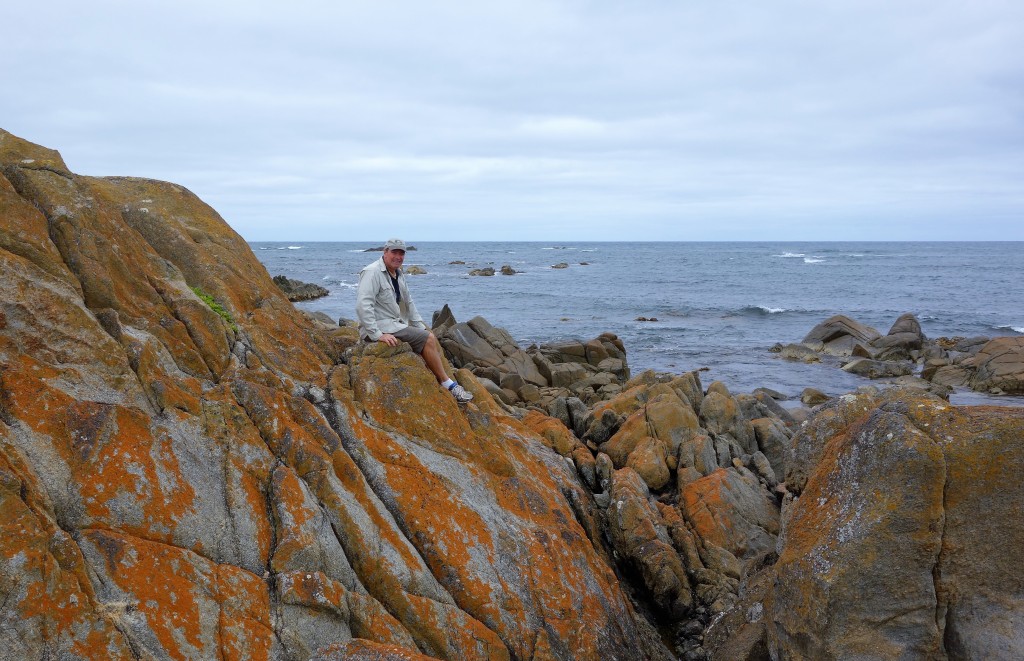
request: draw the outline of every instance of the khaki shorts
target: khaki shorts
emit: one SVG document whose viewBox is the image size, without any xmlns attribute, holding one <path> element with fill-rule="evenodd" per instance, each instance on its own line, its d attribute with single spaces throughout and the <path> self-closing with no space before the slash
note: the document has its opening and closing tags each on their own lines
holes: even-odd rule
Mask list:
<svg viewBox="0 0 1024 661">
<path fill-rule="evenodd" d="M 395 332 L 390 333 L 402 342 L 407 342 L 417 354 L 421 354 L 431 334 L 430 331 L 416 327 L 410 326 Z M 364 338 L 364 341 L 370 342 L 369 338 Z"/>
</svg>

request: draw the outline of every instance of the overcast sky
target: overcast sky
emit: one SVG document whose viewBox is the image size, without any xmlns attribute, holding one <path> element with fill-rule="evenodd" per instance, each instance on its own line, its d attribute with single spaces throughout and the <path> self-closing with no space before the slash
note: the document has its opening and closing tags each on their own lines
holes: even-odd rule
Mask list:
<svg viewBox="0 0 1024 661">
<path fill-rule="evenodd" d="M 414 2 L 405 0 L 108 2 L 36 0 L 6 4 L 0 51 L 0 128 L 60 151 L 71 169 L 81 174 L 141 176 L 177 182 L 199 194 L 247 240 L 377 240 L 393 235 L 425 240 L 1024 240 L 1024 3 L 1019 0 L 797 0 L 735 2 L 702 0 Z"/>
</svg>

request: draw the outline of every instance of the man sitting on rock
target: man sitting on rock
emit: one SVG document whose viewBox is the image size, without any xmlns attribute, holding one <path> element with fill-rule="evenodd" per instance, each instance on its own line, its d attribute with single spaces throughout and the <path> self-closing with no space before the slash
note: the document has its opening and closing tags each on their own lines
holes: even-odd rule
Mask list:
<svg viewBox="0 0 1024 661">
<path fill-rule="evenodd" d="M 439 383 L 447 389 L 459 403 L 469 402 L 474 397 L 461 386 L 447 376 L 443 366 L 441 347 L 437 339 L 424 323 L 413 302 L 401 267 L 404 261 L 406 246 L 403 240 L 393 238 L 386 242 L 382 257 L 361 270 L 358 284 L 356 309 L 362 340 L 369 342 L 379 341 L 391 346 L 396 346 L 401 342 L 407 342 L 422 358 Z"/>
</svg>

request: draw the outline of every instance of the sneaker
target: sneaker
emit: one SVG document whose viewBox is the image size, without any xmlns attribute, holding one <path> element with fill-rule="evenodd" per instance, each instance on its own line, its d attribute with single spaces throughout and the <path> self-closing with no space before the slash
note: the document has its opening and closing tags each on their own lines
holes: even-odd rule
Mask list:
<svg viewBox="0 0 1024 661">
<path fill-rule="evenodd" d="M 473 395 L 467 391 L 459 384 L 455 383 L 448 388 L 458 403 L 467 403 L 473 399 Z"/>
</svg>

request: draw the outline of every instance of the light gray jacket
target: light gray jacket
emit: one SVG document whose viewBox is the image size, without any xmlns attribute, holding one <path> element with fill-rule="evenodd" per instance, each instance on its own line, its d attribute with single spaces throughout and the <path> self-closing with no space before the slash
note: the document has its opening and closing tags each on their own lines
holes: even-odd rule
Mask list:
<svg viewBox="0 0 1024 661">
<path fill-rule="evenodd" d="M 360 273 L 357 294 L 356 312 L 359 323 L 361 336 L 372 341 L 377 341 L 382 333 L 393 333 L 410 326 L 428 329 L 417 310 L 408 289 L 404 274 L 400 269 L 397 273 L 401 300 L 400 304 L 395 302 L 395 292 L 382 257 L 363 268 Z"/>
</svg>

